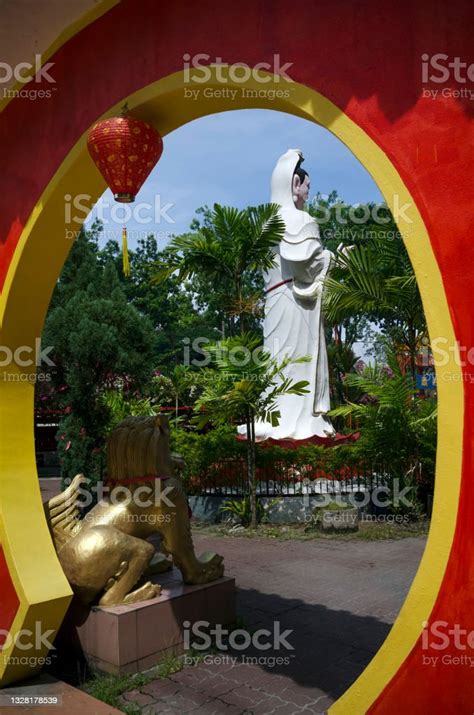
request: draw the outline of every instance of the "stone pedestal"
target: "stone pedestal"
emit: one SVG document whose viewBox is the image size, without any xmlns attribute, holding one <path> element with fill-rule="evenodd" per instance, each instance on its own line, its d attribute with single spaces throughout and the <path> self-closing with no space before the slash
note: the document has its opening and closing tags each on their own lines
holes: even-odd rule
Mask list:
<svg viewBox="0 0 474 715">
<path fill-rule="evenodd" d="M 61 629 L 60 641 L 66 645 L 82 652 L 90 665 L 98 670 L 109 673 L 135 673 L 151 668 L 166 654 L 181 654 L 184 649 L 183 621 L 207 620 L 211 625 L 221 624 L 226 625 L 235 622 L 235 580 L 225 577 L 211 583 L 202 585 L 184 585 L 178 569 L 171 572 L 155 576 L 149 580 L 162 585 L 161 595 L 155 599 L 131 605 L 102 608 L 96 607 L 89 611 L 74 602 Z"/>
</svg>

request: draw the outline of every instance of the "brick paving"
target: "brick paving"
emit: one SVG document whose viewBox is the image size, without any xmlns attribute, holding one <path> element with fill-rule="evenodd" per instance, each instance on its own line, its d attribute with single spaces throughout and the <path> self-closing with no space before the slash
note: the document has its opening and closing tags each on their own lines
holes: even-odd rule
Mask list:
<svg viewBox="0 0 474 715">
<path fill-rule="evenodd" d="M 275 620 L 280 622 L 280 630 L 291 629 L 288 639 L 294 650 L 243 651 L 246 657 L 267 657 L 266 663 L 244 663 L 237 653 L 211 655 L 213 663 L 203 662 L 187 667 L 166 679 L 156 680 L 140 689 L 124 694 L 124 702 L 141 706 L 143 715 L 192 713 L 201 715 L 287 715 L 299 713 L 325 713 L 332 702 L 348 688 L 372 658 L 386 637 L 411 584 L 424 548 L 425 538 L 408 538 L 397 541 L 276 541 L 265 539 L 211 537 L 198 534 L 194 538 L 197 551 L 214 550 L 224 555 L 227 575 L 235 577 L 237 585 L 237 613 L 243 624 L 251 632 L 259 628 L 273 629 Z"/>
</svg>

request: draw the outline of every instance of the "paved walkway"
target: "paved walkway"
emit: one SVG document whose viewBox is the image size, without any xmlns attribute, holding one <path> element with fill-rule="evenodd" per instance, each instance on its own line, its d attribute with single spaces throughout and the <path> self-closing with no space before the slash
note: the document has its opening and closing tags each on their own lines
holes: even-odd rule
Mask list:
<svg viewBox="0 0 474 715">
<path fill-rule="evenodd" d="M 292 629 L 288 639 L 294 650 L 244 651 L 246 656 L 289 657 L 287 663 L 275 664 L 270 660 L 261 665 L 224 662 L 202 663 L 184 669 L 165 680 L 157 680 L 137 691 L 127 693 L 124 700 L 142 705 L 144 715 L 190 713 L 202 715 L 285 715 L 293 713 L 324 713 L 333 701 L 349 687 L 371 659 L 387 635 L 414 577 L 425 543 L 424 538 L 409 538 L 396 541 L 328 541 L 286 542 L 263 539 L 208 537 L 195 535 L 196 551 L 213 550 L 225 555 L 226 574 L 235 577 L 238 588 L 237 614 L 250 631 L 260 628 L 273 629 L 275 621 L 279 621 L 281 630 Z"/>
</svg>

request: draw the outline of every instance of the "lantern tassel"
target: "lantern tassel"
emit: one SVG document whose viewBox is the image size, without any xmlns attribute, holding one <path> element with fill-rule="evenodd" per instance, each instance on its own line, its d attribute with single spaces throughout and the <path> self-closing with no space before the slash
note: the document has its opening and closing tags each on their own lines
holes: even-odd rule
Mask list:
<svg viewBox="0 0 474 715">
<path fill-rule="evenodd" d="M 128 248 L 127 235 L 127 231 L 125 227 L 123 227 L 122 234 L 122 248 L 123 268 L 123 272 L 126 278 L 130 275 L 130 269 Z"/>
</svg>

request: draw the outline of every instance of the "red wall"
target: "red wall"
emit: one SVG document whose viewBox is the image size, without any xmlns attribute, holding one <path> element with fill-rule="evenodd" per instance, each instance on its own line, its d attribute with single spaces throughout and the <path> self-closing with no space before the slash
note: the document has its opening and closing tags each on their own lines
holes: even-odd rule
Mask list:
<svg viewBox="0 0 474 715">
<path fill-rule="evenodd" d="M 474 321 L 469 304 L 474 278 L 473 218 L 471 209 L 473 181 L 472 118 L 474 99 L 422 99 L 421 54 L 443 52 L 469 61 L 473 19 L 469 1 L 391 2 L 376 0 L 302 1 L 294 5 L 280 0 L 201 2 L 160 3 L 149 0 L 124 0 L 65 44 L 53 57 L 56 88 L 52 97 L 41 101 L 13 100 L 0 116 L 0 151 L 5 178 L 0 196 L 0 287 L 22 228 L 37 200 L 70 148 L 93 121 L 111 106 L 140 87 L 170 73 L 183 69 L 183 54 L 207 53 L 228 63 L 271 61 L 276 52 L 284 62 L 292 62 L 291 77 L 328 97 L 374 139 L 392 161 L 416 201 L 428 229 L 445 284 L 456 334 L 462 345 L 474 346 Z M 474 630 L 474 482 L 472 426 L 474 414 L 473 385 L 465 383 L 465 435 L 461 507 L 452 556 L 431 620 L 442 619 Z M 448 712 L 471 713 L 474 706 L 474 671 L 464 667 L 430 668 L 422 665 L 419 644 L 370 712 L 397 713 L 402 705 L 409 713 Z M 448 82 L 446 86 L 458 89 L 463 85 Z"/>
</svg>

